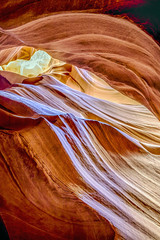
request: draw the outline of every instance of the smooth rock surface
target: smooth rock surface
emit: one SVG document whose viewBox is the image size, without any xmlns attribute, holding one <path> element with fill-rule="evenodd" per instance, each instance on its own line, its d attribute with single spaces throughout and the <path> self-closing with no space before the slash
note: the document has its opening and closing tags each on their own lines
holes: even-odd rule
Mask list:
<svg viewBox="0 0 160 240">
<path fill-rule="evenodd" d="M 106 1 L 90 1 L 91 5 L 80 5 L 80 1 L 71 1 L 71 7 L 63 6 L 62 10 L 57 8 L 59 1 L 56 2 L 54 11 L 49 7 L 43 10 L 37 9 L 37 4 L 47 4 L 47 1 L 36 1 L 32 3 L 26 1 L 12 2 L 5 1 L 1 10 L 7 15 L 1 23 L 0 48 L 0 60 L 1 66 L 17 59 L 30 60 L 37 49 L 44 50 L 52 56 L 52 63 L 51 67 L 39 75 L 31 78 L 7 71 L 0 71 L 0 215 L 10 239 L 17 240 L 79 239 L 100 240 L 109 239 L 156 240 L 160 238 L 160 183 L 160 164 L 159 160 L 160 150 L 160 111 L 159 107 L 160 97 L 160 48 L 153 39 L 135 25 L 125 20 L 101 14 L 75 12 L 81 10 L 92 12 L 104 5 Z M 12 13 L 13 8 L 20 6 L 18 13 Z M 35 6 L 29 13 L 27 8 L 30 4 Z M 66 13 L 67 9 L 75 11 Z M 55 15 L 56 10 L 61 12 Z"/>
</svg>

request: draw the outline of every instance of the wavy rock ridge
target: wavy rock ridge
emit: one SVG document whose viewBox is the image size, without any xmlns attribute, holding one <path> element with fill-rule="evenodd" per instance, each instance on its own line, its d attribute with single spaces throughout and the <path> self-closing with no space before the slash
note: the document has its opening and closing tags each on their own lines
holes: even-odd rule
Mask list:
<svg viewBox="0 0 160 240">
<path fill-rule="evenodd" d="M 160 50 L 158 45 L 147 35 L 135 25 L 123 20 L 100 14 L 82 13 L 75 13 L 61 13 L 37 19 L 21 25 L 15 21 L 9 30 L 1 29 L 0 43 L 1 57 L 1 66 L 15 59 L 30 59 L 34 52 L 34 48 L 44 50 L 53 57 L 60 60 L 43 74 L 34 78 L 27 78 L 15 73 L 1 72 L 0 87 L 0 181 L 1 185 L 0 194 L 0 213 L 7 230 L 10 239 L 131 239 L 136 240 L 159 239 L 160 235 L 159 173 L 160 165 L 159 160 L 160 148 L 159 138 L 160 134 L 159 111 L 159 70 Z M 23 46 L 33 47 L 31 49 Z"/>
</svg>

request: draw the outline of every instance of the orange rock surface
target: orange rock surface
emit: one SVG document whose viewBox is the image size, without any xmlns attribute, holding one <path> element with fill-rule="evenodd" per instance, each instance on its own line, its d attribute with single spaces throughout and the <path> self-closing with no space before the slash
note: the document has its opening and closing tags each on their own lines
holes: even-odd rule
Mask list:
<svg viewBox="0 0 160 240">
<path fill-rule="evenodd" d="M 29 60 L 37 50 L 45 50 L 52 58 L 49 67 L 42 73 L 31 78 L 12 72 L 0 70 L 0 213 L 1 217 L 0 226 L 0 235 L 6 227 L 9 239 L 17 240 L 61 239 L 88 240 L 120 239 L 147 240 L 160 238 L 160 186 L 159 182 L 160 172 L 160 164 L 159 160 L 160 150 L 160 111 L 159 107 L 160 95 L 160 48 L 153 39 L 135 25 L 125 20 L 101 14 L 111 2 L 99 1 L 86 1 L 82 4 L 78 1 L 69 1 L 63 4 L 58 1 L 22 1 L 16 2 L 5 1 L 0 8 L 4 16 L 0 23 L 0 62 L 2 66 L 18 59 Z M 16 12 L 12 11 L 17 8 Z"/>
</svg>

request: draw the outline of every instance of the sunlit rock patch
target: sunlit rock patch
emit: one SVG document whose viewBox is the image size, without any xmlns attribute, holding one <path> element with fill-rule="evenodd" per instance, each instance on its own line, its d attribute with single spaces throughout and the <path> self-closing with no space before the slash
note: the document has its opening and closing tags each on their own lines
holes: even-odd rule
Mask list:
<svg viewBox="0 0 160 240">
<path fill-rule="evenodd" d="M 9 62 L 7 65 L 4 65 L 0 67 L 0 70 L 10 71 L 27 77 L 35 77 L 43 73 L 48 70 L 51 64 L 51 56 L 45 52 L 40 50 L 38 50 L 33 54 L 29 60 L 22 59 L 18 59 L 14 61 Z"/>
</svg>

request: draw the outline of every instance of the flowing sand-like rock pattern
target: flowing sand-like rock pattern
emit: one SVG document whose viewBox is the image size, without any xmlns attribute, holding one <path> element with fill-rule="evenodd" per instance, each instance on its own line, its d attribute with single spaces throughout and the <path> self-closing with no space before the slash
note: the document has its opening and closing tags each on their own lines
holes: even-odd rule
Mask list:
<svg viewBox="0 0 160 240">
<path fill-rule="evenodd" d="M 159 46 L 147 35 L 136 26 L 124 20 L 114 18 L 109 16 L 84 13 L 83 14 L 75 13 L 63 14 L 54 15 L 33 21 L 16 28 L 9 30 L 3 30 L 0 40 L 3 43 L 1 49 L 11 48 L 17 46 L 25 45 L 34 47 L 38 49 L 44 49 L 55 58 L 88 70 L 96 74 L 103 79 L 113 87 L 119 91 L 137 100 L 146 106 L 159 118 L 160 112 L 158 104 L 160 96 L 159 89 L 159 75 L 160 55 Z M 49 32 L 43 38 L 44 32 Z"/>
<path fill-rule="evenodd" d="M 10 239 L 42 240 L 55 239 L 81 239 L 98 240 L 109 239 L 158 240 L 160 236 L 160 156 L 160 103 L 160 48 L 153 39 L 135 25 L 125 20 L 101 14 L 81 12 L 72 12 L 64 13 L 65 9 L 50 10 L 36 13 L 34 7 L 29 16 L 27 12 L 20 10 L 17 18 L 8 12 L 9 20 L 2 20 L 0 32 L 0 60 L 1 66 L 17 59 L 24 59 L 29 60 L 38 49 L 43 50 L 52 56 L 51 66 L 40 75 L 31 78 L 7 71 L 0 71 L 0 205 L 1 225 L 5 226 Z M 82 10 L 102 8 L 94 5 L 81 9 Z M 75 4 L 75 8 L 66 10 L 79 10 Z M 12 3 L 9 9 L 16 6 Z M 6 11 L 6 4 L 2 10 Z"/>
</svg>

